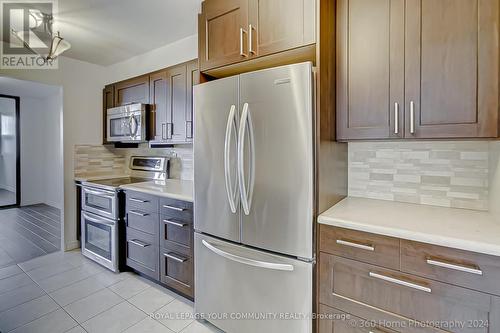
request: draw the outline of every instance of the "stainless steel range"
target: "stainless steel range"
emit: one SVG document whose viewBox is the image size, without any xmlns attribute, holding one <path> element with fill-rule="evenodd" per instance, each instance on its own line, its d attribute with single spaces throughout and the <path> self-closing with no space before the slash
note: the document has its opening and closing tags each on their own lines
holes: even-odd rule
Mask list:
<svg viewBox="0 0 500 333">
<path fill-rule="evenodd" d="M 124 227 L 124 206 L 123 193 L 120 188 L 121 185 L 143 182 L 153 180 L 165 180 L 168 176 L 168 157 L 145 157 L 133 156 L 130 161 L 130 177 L 85 181 L 81 183 L 82 189 L 81 208 L 81 238 L 82 254 L 111 270 L 115 272 L 119 271 L 120 243 L 119 236 Z"/>
</svg>

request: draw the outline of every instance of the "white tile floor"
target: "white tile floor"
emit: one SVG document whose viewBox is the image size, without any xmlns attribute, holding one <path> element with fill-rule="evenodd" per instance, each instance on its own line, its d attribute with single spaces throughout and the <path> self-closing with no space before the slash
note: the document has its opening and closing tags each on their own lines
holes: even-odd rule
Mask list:
<svg viewBox="0 0 500 333">
<path fill-rule="evenodd" d="M 24 263 L 0 269 L 0 333 L 14 332 L 53 333 L 79 333 L 84 332 L 95 333 L 121 332 L 134 333 L 171 333 L 175 332 L 188 333 L 214 333 L 220 331 L 210 325 L 192 319 L 193 303 L 188 300 L 137 275 L 129 272 L 115 274 L 86 259 L 77 251 L 63 253 L 59 252 L 34 259 Z"/>
</svg>

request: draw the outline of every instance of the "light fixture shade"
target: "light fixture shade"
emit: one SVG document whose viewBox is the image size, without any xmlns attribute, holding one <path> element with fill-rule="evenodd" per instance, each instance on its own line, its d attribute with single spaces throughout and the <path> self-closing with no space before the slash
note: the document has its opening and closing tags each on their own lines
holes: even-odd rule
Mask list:
<svg viewBox="0 0 500 333">
<path fill-rule="evenodd" d="M 53 37 L 49 53 L 47 56 L 47 59 L 54 59 L 58 57 L 61 54 L 71 48 L 71 44 L 67 41 L 59 36 L 60 35 L 57 35 Z"/>
</svg>

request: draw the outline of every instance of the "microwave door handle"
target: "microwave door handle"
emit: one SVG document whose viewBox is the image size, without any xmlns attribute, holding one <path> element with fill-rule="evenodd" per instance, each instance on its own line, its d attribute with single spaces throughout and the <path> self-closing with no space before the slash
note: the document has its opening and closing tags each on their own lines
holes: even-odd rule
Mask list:
<svg viewBox="0 0 500 333">
<path fill-rule="evenodd" d="M 130 137 L 133 138 L 137 135 L 138 127 L 138 123 L 134 115 L 130 115 L 129 119 Z"/>
<path fill-rule="evenodd" d="M 237 204 L 235 198 L 235 191 L 233 187 L 233 184 L 230 171 L 231 167 L 231 160 L 230 156 L 231 144 L 231 140 L 233 133 L 233 128 L 237 126 L 235 126 L 235 112 L 236 106 L 232 104 L 229 114 L 227 122 L 224 146 L 224 168 L 226 191 L 230 207 L 232 213 L 236 213 L 237 209 Z"/>
</svg>

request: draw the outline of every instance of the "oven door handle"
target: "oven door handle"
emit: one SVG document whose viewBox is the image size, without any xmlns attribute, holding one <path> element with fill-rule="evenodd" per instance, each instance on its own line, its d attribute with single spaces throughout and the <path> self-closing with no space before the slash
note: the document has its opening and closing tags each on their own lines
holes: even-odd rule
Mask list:
<svg viewBox="0 0 500 333">
<path fill-rule="evenodd" d="M 94 218 L 90 216 L 86 213 L 84 211 L 83 215 L 84 219 L 96 223 L 112 227 L 116 226 L 115 225 L 114 223 L 107 223 L 102 221 L 102 220 Z"/>
<path fill-rule="evenodd" d="M 106 194 L 111 192 L 106 192 L 91 190 L 87 188 L 84 187 L 84 192 L 94 195 L 105 197 L 110 199 L 114 199 L 115 197 L 115 195 L 111 194 Z"/>
</svg>

